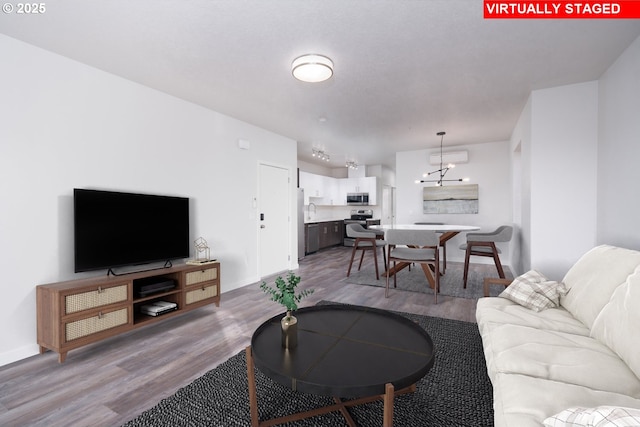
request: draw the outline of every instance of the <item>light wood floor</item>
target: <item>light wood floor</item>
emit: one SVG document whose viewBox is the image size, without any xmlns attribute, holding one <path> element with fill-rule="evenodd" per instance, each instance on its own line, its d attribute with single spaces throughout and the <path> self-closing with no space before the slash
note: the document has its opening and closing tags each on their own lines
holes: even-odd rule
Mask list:
<svg viewBox="0 0 640 427">
<path fill-rule="evenodd" d="M 160 401 L 246 347 L 254 330 L 265 320 L 283 311 L 279 305 L 272 301 L 254 284 L 222 294 L 221 307 L 210 306 L 98 343 L 69 352 L 65 364 L 59 364 L 55 352 L 39 355 L 0 368 L 0 426 L 119 426 Z M 394 291 L 388 300 L 384 298 L 384 288 L 343 284 L 350 253 L 350 248 L 336 247 L 305 257 L 298 272 L 302 279 L 301 286 L 315 289 L 315 293 L 303 301 L 301 306 L 315 305 L 320 299 L 474 322 L 476 300 L 439 296 L 437 306 L 430 295 L 410 292 Z M 362 268 L 374 268 L 369 253 Z M 224 264 L 220 275 L 224 283 Z"/>
</svg>

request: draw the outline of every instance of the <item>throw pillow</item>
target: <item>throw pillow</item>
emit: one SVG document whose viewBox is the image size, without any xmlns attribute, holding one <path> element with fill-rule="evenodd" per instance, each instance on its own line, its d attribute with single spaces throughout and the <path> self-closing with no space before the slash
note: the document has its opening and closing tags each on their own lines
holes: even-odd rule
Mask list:
<svg viewBox="0 0 640 427">
<path fill-rule="evenodd" d="M 535 270 L 531 270 L 516 278 L 512 282 L 499 296 L 510 300 L 514 302 L 537 312 L 549 308 L 558 307 L 560 296 L 565 295 L 567 291 L 563 283 L 548 280 L 544 275 Z"/>
<path fill-rule="evenodd" d="M 603 427 L 607 426 L 626 427 L 636 427 L 640 425 L 640 409 L 636 409 L 612 406 L 601 406 L 596 408 L 589 408 L 573 407 L 565 410 L 544 420 L 543 424 L 547 427 L 569 427 L 574 426 Z"/>
</svg>

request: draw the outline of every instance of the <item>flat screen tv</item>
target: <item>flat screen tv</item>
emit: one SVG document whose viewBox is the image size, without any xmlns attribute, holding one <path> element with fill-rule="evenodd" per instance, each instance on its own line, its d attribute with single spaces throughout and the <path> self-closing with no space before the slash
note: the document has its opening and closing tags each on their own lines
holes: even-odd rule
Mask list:
<svg viewBox="0 0 640 427">
<path fill-rule="evenodd" d="M 74 249 L 75 271 L 80 272 L 179 259 L 189 257 L 189 198 L 83 189 L 74 189 Z"/>
</svg>

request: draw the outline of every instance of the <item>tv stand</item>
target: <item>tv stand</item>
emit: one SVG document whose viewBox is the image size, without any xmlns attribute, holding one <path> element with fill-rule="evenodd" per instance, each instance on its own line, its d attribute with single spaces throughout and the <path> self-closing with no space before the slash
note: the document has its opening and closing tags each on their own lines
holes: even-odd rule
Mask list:
<svg viewBox="0 0 640 427">
<path fill-rule="evenodd" d="M 107 272 L 107 276 L 123 276 L 123 275 L 136 273 L 152 271 L 159 270 L 167 268 L 171 268 L 173 265 L 171 261 L 172 260 L 167 260 L 164 265 L 163 267 L 149 268 L 151 269 L 136 271 L 138 272 L 117 273 L 113 270 L 113 267 L 110 267 Z"/>
<path fill-rule="evenodd" d="M 220 262 L 200 266 L 184 264 L 152 270 L 121 275 L 75 280 L 36 286 L 37 312 L 37 339 L 41 354 L 50 350 L 59 353 L 58 362 L 63 363 L 69 351 L 137 328 L 173 317 L 208 304 L 220 305 Z M 157 301 L 164 301 L 177 304 L 176 309 L 161 316 L 151 316 L 143 313 L 141 307 Z M 139 293 L 140 288 L 149 282 L 167 283 L 172 281 L 176 285 L 172 288 L 165 289 L 143 296 Z"/>
</svg>

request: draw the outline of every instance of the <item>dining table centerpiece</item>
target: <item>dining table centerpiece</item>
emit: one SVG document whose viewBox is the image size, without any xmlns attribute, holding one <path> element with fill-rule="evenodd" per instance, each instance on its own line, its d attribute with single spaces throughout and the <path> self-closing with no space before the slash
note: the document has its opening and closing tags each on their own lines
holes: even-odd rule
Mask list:
<svg viewBox="0 0 640 427">
<path fill-rule="evenodd" d="M 290 271 L 287 276 L 286 282 L 280 275 L 275 280 L 275 286 L 270 286 L 264 280 L 260 286 L 260 289 L 271 296 L 271 300 L 283 305 L 286 309 L 286 315 L 281 319 L 282 337 L 282 347 L 290 349 L 297 347 L 297 320 L 293 313 L 298 307 L 298 303 L 305 297 L 310 295 L 315 291 L 312 289 L 303 289 L 296 293 L 296 289 L 302 278 Z"/>
</svg>

